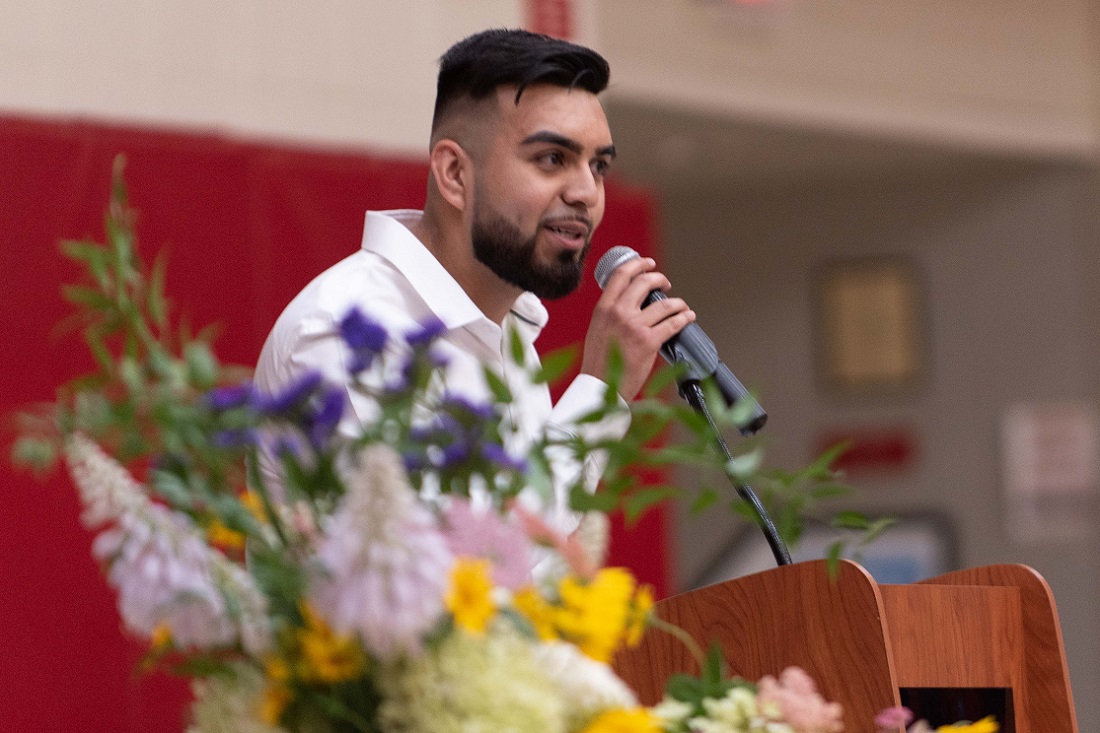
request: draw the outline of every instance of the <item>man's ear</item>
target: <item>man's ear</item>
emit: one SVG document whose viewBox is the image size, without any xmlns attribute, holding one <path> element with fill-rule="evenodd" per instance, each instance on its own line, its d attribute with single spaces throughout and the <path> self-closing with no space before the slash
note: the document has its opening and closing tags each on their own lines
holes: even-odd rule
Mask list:
<svg viewBox="0 0 1100 733">
<path fill-rule="evenodd" d="M 465 211 L 473 197 L 473 163 L 471 158 L 457 142 L 448 138 L 442 138 L 432 147 L 430 158 L 430 168 L 433 179 L 440 195 L 457 210 Z"/>
</svg>

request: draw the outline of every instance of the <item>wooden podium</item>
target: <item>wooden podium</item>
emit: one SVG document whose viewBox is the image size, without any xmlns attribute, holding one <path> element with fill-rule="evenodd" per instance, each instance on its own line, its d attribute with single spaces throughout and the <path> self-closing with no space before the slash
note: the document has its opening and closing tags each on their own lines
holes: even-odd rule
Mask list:
<svg viewBox="0 0 1100 733">
<path fill-rule="evenodd" d="M 1058 619 L 1049 586 L 1037 572 L 1022 565 L 999 565 L 955 572 L 910 585 L 879 585 L 860 565 L 842 560 L 835 578 L 830 577 L 824 560 L 781 567 L 675 596 L 657 603 L 658 616 L 684 629 L 703 646 L 720 643 L 732 674 L 754 681 L 793 665 L 804 668 L 817 682 L 824 698 L 842 703 L 846 733 L 875 733 L 874 716 L 886 707 L 903 704 L 935 725 L 996 714 L 1003 733 L 1076 733 L 1077 727 Z M 647 705 L 661 700 L 666 679 L 674 673 L 699 671 L 687 648 L 669 634 L 651 628 L 638 647 L 620 654 L 614 668 Z"/>
</svg>

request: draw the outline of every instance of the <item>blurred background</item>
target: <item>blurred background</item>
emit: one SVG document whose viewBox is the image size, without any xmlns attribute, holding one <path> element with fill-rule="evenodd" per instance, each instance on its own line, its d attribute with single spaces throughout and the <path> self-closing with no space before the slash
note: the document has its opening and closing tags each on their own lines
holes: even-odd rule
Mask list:
<svg viewBox="0 0 1100 733">
<path fill-rule="evenodd" d="M 174 256 L 208 277 L 175 297 L 201 321 L 228 320 L 235 360 L 251 364 L 278 310 L 310 276 L 356 247 L 363 208 L 420 207 L 437 58 L 454 40 L 490 26 L 523 26 L 592 45 L 611 61 L 613 82 L 603 99 L 619 154 L 615 182 L 623 205 L 612 235 L 644 237 L 732 369 L 759 393 L 768 413 L 768 463 L 794 468 L 841 439 L 851 441 L 841 464 L 859 495 L 840 504 L 900 518 L 899 529 L 865 554 L 867 565 L 881 582 L 906 582 L 960 567 L 1009 562 L 1031 564 L 1049 580 L 1058 604 L 1081 731 L 1100 730 L 1100 536 L 1097 401 L 1100 391 L 1100 121 L 1100 6 L 1087 0 L 960 2 L 956 0 L 333 0 L 236 0 L 57 2 L 6 0 L 0 10 L 0 265 L 7 275 L 3 401 L 5 411 L 51 395 L 36 358 L 64 364 L 68 349 L 48 328 L 60 315 L 58 237 L 101 236 L 96 217 L 106 199 L 110 157 L 121 148 L 134 157 L 135 198 L 152 188 L 195 193 L 185 231 L 172 229 L 172 197 L 142 209 L 152 229 L 145 246 L 170 242 Z M 1 628 L 23 653 L 0 653 L 0 681 L 25 691 L 4 701 L 0 720 L 44 730 L 179 730 L 179 685 L 136 683 L 109 617 L 101 646 L 84 646 L 88 608 L 111 605 L 76 522 L 75 500 L 21 477 L 10 478 L 0 552 Z M 659 517 L 664 591 L 671 592 L 768 565 L 755 534 L 720 511 L 697 516 L 682 506 Z M 327 218 L 257 233 L 295 204 L 320 197 L 350 223 L 327 236 Z M 398 183 L 372 197 L 342 186 L 338 173 L 354 168 Z M 245 312 L 225 312 L 236 282 L 224 278 L 222 260 L 253 273 Z M 216 163 L 195 170 L 146 161 L 164 145 Z M 248 221 L 226 232 L 233 211 L 218 186 L 228 186 L 253 204 Z M 303 166 L 329 183 L 283 195 Z M 57 525 L 43 528 L 29 516 L 29 495 Z M 331 256 L 301 244 L 320 234 L 330 239 Z M 232 243 L 259 237 L 267 243 L 242 254 Z M 811 529 L 804 553 L 821 552 L 820 533 Z M 277 192 L 256 207 L 256 188 Z M 49 660 L 34 654 L 49 637 Z M 26 345 L 50 343 L 41 357 Z"/>
</svg>

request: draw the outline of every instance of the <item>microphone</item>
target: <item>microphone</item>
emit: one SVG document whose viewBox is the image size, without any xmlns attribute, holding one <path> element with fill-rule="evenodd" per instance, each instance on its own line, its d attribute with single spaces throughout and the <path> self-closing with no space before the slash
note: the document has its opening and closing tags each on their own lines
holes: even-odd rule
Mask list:
<svg viewBox="0 0 1100 733">
<path fill-rule="evenodd" d="M 687 364 L 687 372 L 679 380 L 682 395 L 684 383 L 713 377 L 728 407 L 743 400 L 752 400 L 753 408 L 750 419 L 739 431 L 744 435 L 751 435 L 763 428 L 768 415 L 731 371 L 719 359 L 717 349 L 711 340 L 696 323 L 692 322 L 663 344 L 660 350 L 662 357 L 671 364 Z M 602 290 L 614 271 L 628 261 L 640 256 L 634 249 L 624 246 L 616 246 L 607 251 L 595 267 L 595 279 Z M 667 297 L 664 293 L 654 289 L 645 297 L 643 307 Z"/>
</svg>

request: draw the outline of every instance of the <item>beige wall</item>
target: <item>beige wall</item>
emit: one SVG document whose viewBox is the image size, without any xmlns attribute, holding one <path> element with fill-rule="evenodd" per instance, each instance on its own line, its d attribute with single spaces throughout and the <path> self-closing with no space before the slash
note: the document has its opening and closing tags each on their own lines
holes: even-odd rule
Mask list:
<svg viewBox="0 0 1100 733">
<path fill-rule="evenodd" d="M 893 134 L 999 150 L 1092 151 L 1097 143 L 1095 50 L 1091 36 L 1091 4 L 1086 0 L 1006 0 L 981 2 L 889 0 L 772 0 L 779 10 L 754 25 L 751 13 L 723 13 L 721 0 L 603 0 L 598 3 L 597 30 L 599 47 L 613 63 L 615 85 L 610 98 L 657 100 L 667 104 L 778 123 Z"/>
<path fill-rule="evenodd" d="M 0 9 L 0 110 L 96 117 L 225 129 L 250 134 L 363 145 L 375 148 L 419 152 L 426 149 L 438 55 L 467 33 L 491 26 L 516 25 L 519 19 L 519 0 L 322 0 L 116 0 L 62 3 L 54 0 L 4 0 Z"/>
<path fill-rule="evenodd" d="M 725 0 L 577 0 L 578 36 L 603 50 L 614 65 L 614 86 L 608 98 L 638 99 L 743 118 L 856 131 L 874 131 L 1002 149 L 1071 152 L 1092 151 L 1097 142 L 1093 51 L 1088 0 L 958 2 L 954 0 L 773 0 L 779 10 L 761 23 L 716 11 Z M 6 0 L 0 10 L 0 109 L 168 122 L 413 151 L 423 149 L 436 56 L 455 39 L 480 28 L 521 23 L 522 0 L 329 0 L 320 4 L 294 0 L 120 0 L 83 2 Z"/>
</svg>

